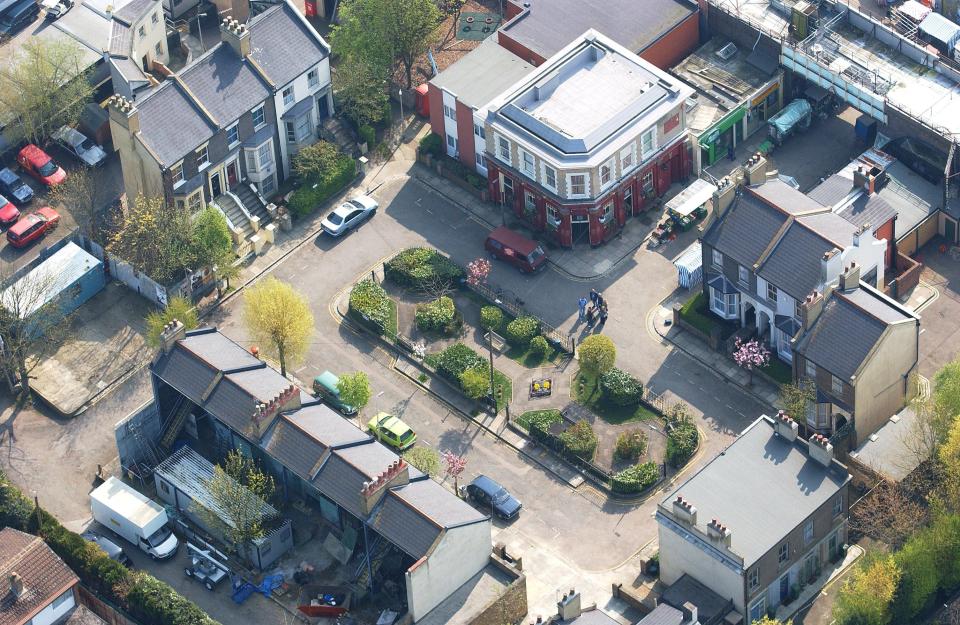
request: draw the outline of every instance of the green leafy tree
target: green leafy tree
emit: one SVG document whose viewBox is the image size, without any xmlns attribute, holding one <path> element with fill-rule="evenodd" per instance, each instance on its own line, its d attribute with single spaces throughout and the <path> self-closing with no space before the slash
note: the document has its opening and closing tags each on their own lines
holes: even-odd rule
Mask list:
<svg viewBox="0 0 960 625">
<path fill-rule="evenodd" d="M 160 346 L 160 337 L 164 327 L 173 320 L 179 320 L 187 330 L 196 328 L 199 323 L 197 312 L 191 301 L 182 297 L 172 297 L 165 309 L 152 311 L 146 317 L 147 332 L 146 339 L 149 345 L 156 348 Z"/>
<path fill-rule="evenodd" d="M 833 608 L 833 617 L 837 625 L 888 625 L 892 618 L 890 607 L 901 578 L 901 572 L 892 555 L 880 555 L 867 558 L 856 567 L 839 592 Z"/>
<path fill-rule="evenodd" d="M 781 386 L 779 395 L 783 408 L 787 415 L 799 423 L 804 423 L 809 406 L 811 406 L 815 398 L 814 388 L 812 382 L 806 379 L 802 379 L 796 383 L 785 384 Z"/>
<path fill-rule="evenodd" d="M 320 141 L 302 149 L 293 157 L 293 169 L 296 175 L 306 183 L 323 183 L 336 171 L 339 155 L 339 151 L 335 145 L 326 141 Z"/>
<path fill-rule="evenodd" d="M 366 373 L 361 371 L 350 374 L 345 374 L 340 376 L 337 384 L 337 389 L 341 400 L 347 404 L 356 407 L 359 411 L 369 403 L 372 394 L 369 379 Z"/>
<path fill-rule="evenodd" d="M 616 358 L 616 346 L 610 338 L 601 334 L 594 334 L 589 336 L 581 342 L 578 348 L 578 355 L 581 367 L 586 371 L 594 375 L 601 375 L 613 368 Z"/>
<path fill-rule="evenodd" d="M 338 68 L 333 77 L 337 100 L 340 110 L 359 127 L 368 124 L 374 124 L 383 120 L 389 101 L 385 85 L 386 73 L 378 66 L 362 59 L 346 58 Z"/>
<path fill-rule="evenodd" d="M 435 478 L 439 475 L 440 467 L 440 456 L 434 449 L 422 446 L 416 446 L 403 453 L 403 457 L 408 463 L 431 477 Z"/>
<path fill-rule="evenodd" d="M 126 261 L 161 284 L 168 284 L 188 270 L 198 268 L 194 263 L 193 229 L 190 216 L 186 209 L 168 205 L 163 198 L 138 196 L 123 214 L 118 226 L 106 245 L 110 253 Z"/>
<path fill-rule="evenodd" d="M 9 124 L 7 131 L 13 134 L 13 143 L 27 142 L 43 145 L 52 133 L 62 126 L 75 124 L 94 91 L 82 67 L 81 48 L 71 41 L 32 37 L 15 47 L 6 46 L 6 55 L 0 62 L 0 106 L 17 122 Z"/>
<path fill-rule="evenodd" d="M 50 202 L 64 205 L 76 223 L 80 234 L 89 237 L 95 237 L 98 232 L 97 216 L 99 211 L 97 180 L 93 171 L 84 167 L 73 169 L 63 182 L 49 190 Z"/>
<path fill-rule="evenodd" d="M 197 217 L 192 220 L 192 233 L 195 262 L 200 266 L 207 266 L 231 264 L 234 257 L 233 250 L 233 240 L 226 220 L 223 214 L 213 206 L 208 206 Z"/>
<path fill-rule="evenodd" d="M 465 394 L 472 399 L 479 399 L 490 395 L 490 383 L 489 366 L 485 367 L 476 367 L 465 370 L 460 376 L 460 385 Z"/>
<path fill-rule="evenodd" d="M 264 518 L 264 504 L 269 502 L 275 491 L 275 485 L 272 477 L 261 471 L 253 459 L 246 457 L 238 450 L 231 450 L 222 464 L 215 466 L 213 475 L 206 483 L 206 488 L 217 509 L 217 512 L 198 506 L 196 511 L 207 521 L 220 528 L 231 542 L 233 549 L 240 553 L 244 553 L 245 545 L 265 535 L 270 518 Z M 217 513 L 223 514 L 226 518 L 222 519 Z"/>
<path fill-rule="evenodd" d="M 270 276 L 248 288 L 244 297 L 243 317 L 245 324 L 255 339 L 265 344 L 266 352 L 277 357 L 281 368 L 281 374 L 285 376 L 287 364 L 299 360 L 304 356 L 314 329 L 314 318 L 306 298 L 289 284 Z"/>
</svg>

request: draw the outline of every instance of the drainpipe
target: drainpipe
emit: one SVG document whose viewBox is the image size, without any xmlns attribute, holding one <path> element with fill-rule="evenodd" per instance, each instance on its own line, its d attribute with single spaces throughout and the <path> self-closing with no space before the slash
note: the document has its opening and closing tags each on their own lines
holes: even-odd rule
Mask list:
<svg viewBox="0 0 960 625">
<path fill-rule="evenodd" d="M 369 546 L 368 531 L 366 522 L 362 521 L 364 539 L 365 559 L 368 577 L 368 586 L 372 593 L 373 590 L 373 581 L 371 564 L 370 559 L 370 551 Z"/>
</svg>

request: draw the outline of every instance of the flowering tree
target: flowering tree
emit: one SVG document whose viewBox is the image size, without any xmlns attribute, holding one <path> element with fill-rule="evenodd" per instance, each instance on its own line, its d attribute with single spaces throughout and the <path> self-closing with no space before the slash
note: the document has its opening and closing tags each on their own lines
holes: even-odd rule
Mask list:
<svg viewBox="0 0 960 625">
<path fill-rule="evenodd" d="M 455 490 L 459 495 L 459 490 L 458 479 L 465 469 L 467 462 L 465 458 L 450 451 L 445 451 L 441 453 L 441 459 L 444 465 L 446 476 L 454 478 L 455 486 Z"/>
<path fill-rule="evenodd" d="M 735 344 L 735 349 L 733 353 L 733 358 L 737 365 L 749 371 L 750 375 L 750 383 L 752 383 L 753 372 L 755 368 L 766 366 L 769 362 L 770 357 L 770 353 L 766 346 L 755 339 L 748 341 L 744 341 L 738 338 Z"/>
<path fill-rule="evenodd" d="M 489 275 L 491 268 L 491 264 L 489 260 L 482 258 L 478 258 L 471 262 L 467 266 L 467 282 L 472 285 L 476 285 L 485 283 Z"/>
</svg>

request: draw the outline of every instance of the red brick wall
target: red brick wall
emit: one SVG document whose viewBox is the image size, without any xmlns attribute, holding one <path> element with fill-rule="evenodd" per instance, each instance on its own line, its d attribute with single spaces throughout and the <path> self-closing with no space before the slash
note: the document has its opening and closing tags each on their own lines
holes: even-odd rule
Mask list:
<svg viewBox="0 0 960 625">
<path fill-rule="evenodd" d="M 878 239 L 887 239 L 887 247 L 885 253 L 884 262 L 885 268 L 890 268 L 893 260 L 893 254 L 895 243 L 894 219 L 891 219 L 875 231 L 875 237 Z"/>
<path fill-rule="evenodd" d="M 514 0 L 509 0 L 504 3 L 504 11 L 506 20 L 510 20 L 517 15 L 522 12 L 522 5 Z"/>
<path fill-rule="evenodd" d="M 666 70 L 676 65 L 691 53 L 699 45 L 699 12 L 694 12 L 683 21 L 646 48 L 639 54 L 642 58 L 661 69 Z"/>
<path fill-rule="evenodd" d="M 457 100 L 456 104 L 458 148 L 460 160 L 472 170 L 475 170 L 475 155 L 474 157 L 475 146 L 473 130 L 473 110 Z"/>
<path fill-rule="evenodd" d="M 440 136 L 442 140 L 442 144 L 446 146 L 446 139 L 444 125 L 443 98 L 442 90 L 436 87 L 432 84 L 428 84 L 428 96 L 430 112 L 430 123 L 432 131 Z"/>
<path fill-rule="evenodd" d="M 525 61 L 534 66 L 538 66 L 545 62 L 545 58 L 527 48 L 509 37 L 505 30 L 498 30 L 498 42 L 500 46 L 508 50 Z"/>
</svg>

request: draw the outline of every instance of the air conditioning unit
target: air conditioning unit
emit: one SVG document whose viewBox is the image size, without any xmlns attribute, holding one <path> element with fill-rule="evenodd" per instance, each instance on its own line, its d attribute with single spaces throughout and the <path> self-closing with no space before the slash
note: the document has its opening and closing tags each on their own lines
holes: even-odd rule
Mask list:
<svg viewBox="0 0 960 625">
<path fill-rule="evenodd" d="M 716 51 L 716 55 L 721 59 L 725 61 L 730 59 L 735 55 L 737 51 L 737 47 L 733 42 L 729 42 L 720 49 Z"/>
</svg>

